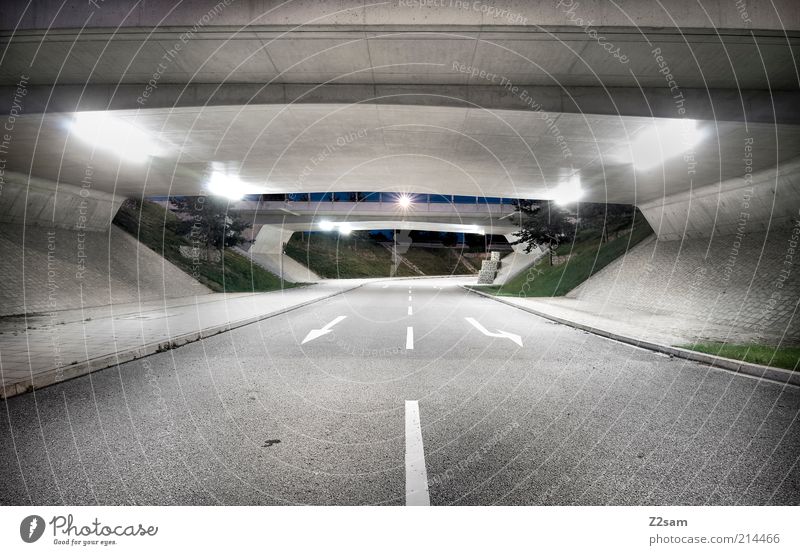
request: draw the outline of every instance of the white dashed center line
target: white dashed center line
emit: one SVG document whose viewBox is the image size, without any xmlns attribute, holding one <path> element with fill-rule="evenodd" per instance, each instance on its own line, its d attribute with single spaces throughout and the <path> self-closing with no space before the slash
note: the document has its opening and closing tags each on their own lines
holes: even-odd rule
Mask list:
<svg viewBox="0 0 800 555">
<path fill-rule="evenodd" d="M 413 350 L 414 348 L 414 340 L 413 327 L 409 326 L 407 329 L 406 345 L 406 349 Z"/>
<path fill-rule="evenodd" d="M 427 475 L 419 412 L 418 401 L 407 401 L 405 403 L 405 439 L 406 501 L 407 506 L 430 506 L 430 501 L 427 480 Z"/>
<path fill-rule="evenodd" d="M 408 314 L 410 317 L 413 313 L 412 308 L 410 305 L 408 308 Z"/>
</svg>

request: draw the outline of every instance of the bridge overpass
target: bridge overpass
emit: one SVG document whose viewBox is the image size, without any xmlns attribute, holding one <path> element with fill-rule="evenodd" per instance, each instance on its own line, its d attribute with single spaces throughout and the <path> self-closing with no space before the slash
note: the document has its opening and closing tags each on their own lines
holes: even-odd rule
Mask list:
<svg viewBox="0 0 800 555">
<path fill-rule="evenodd" d="M 229 203 L 230 209 L 255 226 L 278 226 L 291 231 L 330 231 L 334 229 L 352 230 L 399 229 L 464 233 L 473 233 L 485 235 L 509 235 L 519 230 L 520 212 L 510 200 L 495 204 L 477 201 L 466 203 L 410 202 L 403 207 L 398 201 L 362 202 L 336 201 L 260 201 L 244 200 Z"/>
<path fill-rule="evenodd" d="M 4 10 L 0 82 L 10 131 L 4 146 L 7 199 L 29 186 L 32 176 L 43 200 L 23 216 L 21 202 L 3 212 L 3 219 L 69 226 L 73 219 L 43 210 L 57 183 L 78 186 L 90 178 L 89 197 L 98 199 L 100 211 L 113 210 L 118 197 L 199 193 L 214 171 L 237 180 L 230 185 L 251 192 L 381 190 L 522 198 L 555 198 L 569 189 L 586 201 L 636 203 L 663 239 L 735 231 L 744 182 L 755 181 L 752 226 L 788 225 L 798 202 L 798 71 L 799 6 L 790 0 L 743 12 L 730 2 L 635 2 L 623 11 L 598 3 L 509 2 L 492 5 L 498 9 L 431 7 L 419 2 L 384 3 L 374 6 L 355 1 L 284 3 L 265 1 L 176 5 L 121 3 L 115 8 L 72 0 L 60 10 L 31 10 L 21 4 Z"/>
<path fill-rule="evenodd" d="M 329 201 L 269 201 L 243 200 L 230 203 L 230 210 L 253 225 L 252 232 L 254 240 L 248 251 L 251 258 L 270 270 L 295 281 L 308 281 L 314 278 L 314 273 L 283 254 L 285 246 L 295 232 L 317 231 L 348 234 L 352 231 L 385 229 L 433 231 L 489 235 L 504 235 L 509 242 L 519 239 L 513 234 L 519 230 L 521 215 L 511 200 L 503 199 L 497 203 L 480 202 L 477 198 L 472 202 L 430 202 L 431 195 L 421 195 L 422 199 L 399 203 L 400 195 L 391 195 L 391 200 L 367 202 Z M 525 253 L 522 246 L 514 246 L 514 251 L 505 258 L 506 267 L 518 269 L 538 257 L 538 250 L 531 254 Z"/>
</svg>

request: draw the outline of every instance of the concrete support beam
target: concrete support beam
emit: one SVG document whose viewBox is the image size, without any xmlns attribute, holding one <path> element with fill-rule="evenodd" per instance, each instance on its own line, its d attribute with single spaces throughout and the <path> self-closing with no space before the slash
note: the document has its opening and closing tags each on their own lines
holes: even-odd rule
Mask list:
<svg viewBox="0 0 800 555">
<path fill-rule="evenodd" d="M 147 99 L 146 108 L 160 108 L 274 104 L 348 104 L 359 103 L 372 104 L 471 107 L 494 110 L 511 110 L 530 109 L 530 105 L 504 87 L 472 85 L 328 84 L 274 84 L 234 83 L 214 84 L 204 83 L 170 84 L 161 84 Z M 679 117 L 671 90 L 664 88 L 522 85 L 530 98 L 536 101 L 542 111 L 570 113 L 674 118 Z M 685 117 L 702 120 L 800 124 L 800 113 L 795 108 L 800 101 L 800 92 L 795 90 L 783 91 L 684 88 L 682 92 L 685 98 Z M 142 93 L 142 84 L 96 85 L 29 85 L 25 98 L 25 114 L 102 110 L 117 110 L 143 108 L 138 101 Z M 0 98 L 13 99 L 17 86 L 0 86 Z M 0 102 L 0 114 L 7 114 L 12 110 L 13 101 Z"/>
<path fill-rule="evenodd" d="M 325 25 L 351 29 L 367 25 L 469 25 L 473 26 L 498 25 L 527 29 L 554 26 L 574 26 L 576 16 L 597 26 L 653 28 L 668 27 L 722 29 L 747 27 L 779 30 L 796 29 L 800 20 L 800 8 L 794 0 L 773 0 L 767 3 L 747 2 L 740 11 L 737 4 L 728 0 L 672 0 L 668 3 L 645 0 L 617 3 L 595 0 L 558 3 L 551 0 L 502 0 L 490 3 L 465 1 L 460 3 L 407 1 L 366 3 L 361 0 L 300 0 L 289 2 L 281 0 L 218 0 L 206 2 L 154 2 L 138 3 L 132 0 L 119 0 L 115 2 L 88 2 L 84 0 L 68 0 L 55 4 L 45 4 L 32 10 L 27 3 L 9 3 L 0 14 L 0 27 L 19 31 L 27 29 L 122 28 L 168 26 L 179 28 L 213 24 L 235 27 L 277 23 L 289 26 Z"/>
<path fill-rule="evenodd" d="M 5 223 L 88 231 L 104 231 L 108 229 L 118 209 L 125 198 L 93 189 L 92 184 L 93 169 L 87 167 L 86 176 L 80 187 L 62 183 L 56 183 L 48 180 L 14 174 L 5 174 L 0 191 L 0 222 Z"/>
<path fill-rule="evenodd" d="M 748 175 L 747 179 L 740 177 L 663 198 L 638 207 L 662 241 L 690 238 L 709 237 L 713 234 L 723 235 L 760 232 L 790 226 L 800 217 L 800 157 L 780 166 L 776 169 L 771 169 Z"/>
</svg>

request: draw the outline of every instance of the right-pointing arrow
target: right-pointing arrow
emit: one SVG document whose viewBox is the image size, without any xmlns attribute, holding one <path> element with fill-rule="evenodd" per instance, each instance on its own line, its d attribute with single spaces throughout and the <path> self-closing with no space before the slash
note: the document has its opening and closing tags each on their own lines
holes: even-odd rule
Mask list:
<svg viewBox="0 0 800 555">
<path fill-rule="evenodd" d="M 512 333 L 499 330 L 495 333 L 490 332 L 484 327 L 475 319 L 470 317 L 466 317 L 465 319 L 483 334 L 490 337 L 505 338 L 509 339 L 521 347 L 523 346 L 522 340 L 520 336 Z"/>
<path fill-rule="evenodd" d="M 320 329 L 314 329 L 309 332 L 304 339 L 301 344 L 301 345 L 327 334 L 333 330 L 331 328 L 346 318 L 346 316 L 339 316 Z"/>
</svg>

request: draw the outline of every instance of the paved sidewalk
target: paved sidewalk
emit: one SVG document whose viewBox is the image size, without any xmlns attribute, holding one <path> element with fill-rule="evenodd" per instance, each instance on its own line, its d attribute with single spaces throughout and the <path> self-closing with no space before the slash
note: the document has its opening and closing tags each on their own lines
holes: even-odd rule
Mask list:
<svg viewBox="0 0 800 555">
<path fill-rule="evenodd" d="M 8 397 L 125 362 L 187 343 L 305 305 L 360 286 L 371 280 L 328 280 L 308 286 L 266 293 L 222 293 L 63 311 L 24 317 L 0 318 L 0 398 Z"/>
<path fill-rule="evenodd" d="M 691 335 L 705 329 L 702 322 L 688 322 L 682 318 L 677 318 L 673 315 L 660 314 L 631 309 L 617 305 L 594 303 L 588 301 L 563 297 L 557 298 L 523 298 L 504 296 L 502 300 L 514 305 L 530 309 L 585 326 L 607 330 L 617 334 L 633 337 L 652 342 L 669 345 L 682 345 L 692 342 Z"/>
<path fill-rule="evenodd" d="M 470 287 L 475 293 L 522 309 L 533 314 L 612 339 L 675 356 L 692 360 L 718 368 L 800 387 L 800 372 L 744 362 L 685 349 L 675 346 L 690 344 L 699 337 L 725 337 L 726 330 L 708 325 L 704 322 L 671 315 L 634 310 L 616 305 L 596 303 L 579 299 L 563 298 L 525 298 L 492 295 Z M 729 332 L 729 341 L 734 342 L 741 337 Z"/>
</svg>

